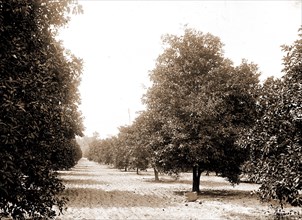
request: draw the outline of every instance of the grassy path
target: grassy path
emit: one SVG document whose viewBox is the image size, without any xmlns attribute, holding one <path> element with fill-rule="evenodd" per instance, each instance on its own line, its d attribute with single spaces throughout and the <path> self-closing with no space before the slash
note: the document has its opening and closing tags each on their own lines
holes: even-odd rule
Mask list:
<svg viewBox="0 0 302 220">
<path fill-rule="evenodd" d="M 258 187 L 257 185 L 247 184 L 241 184 L 235 187 L 230 186 L 224 179 L 214 176 L 201 176 L 201 194 L 196 202 L 187 202 L 184 193 L 191 190 L 191 174 L 182 174 L 178 180 L 174 180 L 168 176 L 161 176 L 161 182 L 153 182 L 153 173 L 150 171 L 138 175 L 134 172 L 123 172 L 87 160 L 83 157 L 76 166 L 69 171 L 61 171 L 61 177 L 66 185 L 65 196 L 69 197 L 68 210 L 63 214 L 56 219 L 147 219 L 261 219 L 265 217 L 264 213 L 268 208 L 264 205 L 260 204 L 255 197 L 250 192 Z"/>
</svg>

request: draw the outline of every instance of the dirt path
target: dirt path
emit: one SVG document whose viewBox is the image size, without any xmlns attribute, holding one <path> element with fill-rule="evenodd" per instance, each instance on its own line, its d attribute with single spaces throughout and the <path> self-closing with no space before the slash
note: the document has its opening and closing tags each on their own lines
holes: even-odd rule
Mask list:
<svg viewBox="0 0 302 220">
<path fill-rule="evenodd" d="M 65 183 L 67 188 L 65 194 L 69 199 L 68 208 L 64 214 L 57 219 L 167 219 L 258 219 L 265 217 L 264 212 L 267 211 L 267 207 L 259 203 L 255 197 L 250 192 L 258 187 L 257 185 L 247 184 L 241 184 L 235 187 L 230 186 L 224 179 L 214 176 L 201 176 L 201 187 L 202 193 L 195 202 L 187 202 L 184 193 L 191 190 L 191 174 L 182 174 L 179 180 L 174 180 L 168 176 L 161 176 L 162 181 L 157 183 L 153 181 L 153 173 L 150 171 L 138 175 L 134 172 L 123 172 L 87 160 L 83 158 L 79 162 L 71 171 L 61 171 L 61 177 Z"/>
</svg>

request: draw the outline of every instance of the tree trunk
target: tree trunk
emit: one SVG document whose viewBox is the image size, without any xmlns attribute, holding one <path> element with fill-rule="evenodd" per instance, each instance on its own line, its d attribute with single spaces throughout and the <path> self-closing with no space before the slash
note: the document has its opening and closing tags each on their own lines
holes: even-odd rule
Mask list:
<svg viewBox="0 0 302 220">
<path fill-rule="evenodd" d="M 198 165 L 194 166 L 193 167 L 193 182 L 192 191 L 195 192 L 200 192 L 200 178 L 202 171 L 199 167 Z"/>
<path fill-rule="evenodd" d="M 153 166 L 154 171 L 155 181 L 157 181 L 158 183 L 159 179 L 158 170 L 154 167 Z"/>
<path fill-rule="evenodd" d="M 136 168 L 136 172 L 138 176 L 139 173 L 139 168 Z"/>
</svg>

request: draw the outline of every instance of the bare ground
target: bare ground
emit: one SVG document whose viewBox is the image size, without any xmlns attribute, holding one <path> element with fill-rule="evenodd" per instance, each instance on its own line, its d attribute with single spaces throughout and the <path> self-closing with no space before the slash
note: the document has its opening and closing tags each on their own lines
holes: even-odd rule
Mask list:
<svg viewBox="0 0 302 220">
<path fill-rule="evenodd" d="M 260 203 L 252 191 L 258 189 L 258 185 L 254 184 L 242 183 L 234 187 L 222 178 L 213 175 L 201 177 L 201 192 L 196 202 L 190 202 L 186 201 L 185 193 L 191 190 L 191 174 L 187 173 L 181 174 L 179 179 L 176 180 L 169 176 L 165 175 L 160 176 L 161 182 L 155 182 L 152 171 L 143 172 L 139 175 L 134 172 L 124 172 L 102 165 L 89 161 L 83 157 L 76 166 L 71 171 L 61 171 L 60 174 L 66 185 L 66 189 L 64 195 L 69 198 L 68 209 L 60 216 L 56 219 L 152 219 L 271 219 L 273 211 L 268 204 L 264 204 Z"/>
</svg>

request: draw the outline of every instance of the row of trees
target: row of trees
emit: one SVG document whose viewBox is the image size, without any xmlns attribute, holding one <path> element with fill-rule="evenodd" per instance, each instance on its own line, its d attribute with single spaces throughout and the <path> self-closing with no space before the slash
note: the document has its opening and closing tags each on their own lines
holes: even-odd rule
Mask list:
<svg viewBox="0 0 302 220">
<path fill-rule="evenodd" d="M 262 85 L 258 81 L 259 73 L 256 65 L 243 60 L 241 64 L 236 66 L 228 59 L 224 57 L 222 49 L 223 45 L 218 37 L 191 29 L 186 29 L 183 36 L 167 35 L 163 37 L 164 50 L 157 60 L 156 66 L 150 73 L 150 78 L 153 83 L 144 96 L 143 101 L 146 105 L 146 110 L 140 113 L 133 123 L 129 126 L 121 127 L 118 135 L 105 139 L 97 139 L 91 144 L 88 155 L 89 159 L 102 163 L 112 164 L 119 168 L 133 167 L 139 169 L 151 165 L 156 172 L 177 173 L 191 170 L 193 174 L 193 191 L 199 191 L 200 176 L 203 171 L 214 171 L 227 179 L 233 184 L 238 183 L 240 174 L 244 171 L 261 183 L 260 194 L 263 199 L 277 199 L 282 203 L 287 202 L 293 205 L 301 205 L 301 175 L 302 169 L 301 158 L 301 97 L 301 71 L 302 41 L 298 39 L 293 46 L 283 46 L 284 51 L 288 53 L 284 58 L 284 70 L 285 76 L 281 79 L 275 80 L 270 78 Z"/>
<path fill-rule="evenodd" d="M 57 176 L 56 169 L 67 169 L 75 165 L 82 155 L 79 146 L 75 140 L 75 135 L 81 135 L 83 128 L 78 106 L 80 100 L 78 90 L 82 68 L 82 62 L 65 49 L 56 39 L 57 30 L 68 22 L 69 18 L 66 14 L 73 8 L 77 8 L 76 2 L 72 0 L 62 0 L 58 1 L 46 0 L 35 0 L 31 1 L 23 0 L 0 0 L 0 135 L 0 218 L 4 216 L 10 216 L 16 219 L 23 219 L 29 217 L 36 218 L 45 217 L 50 218 L 56 215 L 53 207 L 57 206 L 61 212 L 67 201 L 59 195 L 63 191 L 64 186 Z"/>
</svg>

